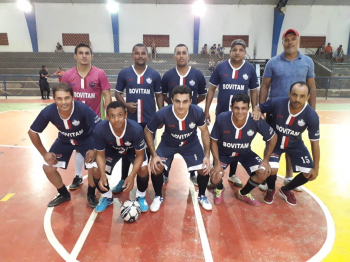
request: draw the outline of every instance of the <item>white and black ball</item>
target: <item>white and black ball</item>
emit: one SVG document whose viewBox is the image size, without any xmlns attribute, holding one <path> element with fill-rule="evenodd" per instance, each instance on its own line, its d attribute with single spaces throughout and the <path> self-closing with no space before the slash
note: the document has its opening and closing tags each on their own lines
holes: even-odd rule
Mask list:
<svg viewBox="0 0 350 262">
<path fill-rule="evenodd" d="M 122 205 L 120 211 L 121 217 L 127 222 L 135 222 L 139 217 L 141 213 L 141 208 L 139 203 L 135 200 L 126 200 Z"/>
</svg>

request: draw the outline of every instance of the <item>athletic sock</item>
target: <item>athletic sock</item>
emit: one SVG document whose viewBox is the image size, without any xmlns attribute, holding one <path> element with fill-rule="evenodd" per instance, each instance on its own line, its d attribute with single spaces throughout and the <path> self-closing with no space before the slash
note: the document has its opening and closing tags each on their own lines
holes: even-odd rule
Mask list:
<svg viewBox="0 0 350 262">
<path fill-rule="evenodd" d="M 297 187 L 303 185 L 308 182 L 308 179 L 301 173 L 299 173 L 294 179 L 285 186 L 284 185 L 281 189 L 284 191 L 292 190 Z"/>
<path fill-rule="evenodd" d="M 229 177 L 233 177 L 231 176 L 235 175 L 237 168 L 238 162 L 236 161 L 234 161 L 230 163 Z"/>
<path fill-rule="evenodd" d="M 168 171 L 164 169 L 163 174 L 164 176 L 169 177 L 169 172 Z"/>
<path fill-rule="evenodd" d="M 198 196 L 200 196 L 205 195 L 205 191 L 208 184 L 209 179 L 209 175 L 201 176 L 203 175 L 198 174 L 197 179 L 198 186 L 199 190 Z"/>
<path fill-rule="evenodd" d="M 130 166 L 130 161 L 127 159 L 129 158 L 123 157 L 121 162 L 122 174 L 121 179 L 125 181 L 125 180 L 128 176 L 128 174 Z"/>
<path fill-rule="evenodd" d="M 65 185 L 64 184 L 61 188 L 57 189 L 58 192 L 61 196 L 66 197 L 70 196 L 70 194 L 67 189 Z"/>
<path fill-rule="evenodd" d="M 276 184 L 277 175 L 270 175 L 266 180 L 267 186 L 268 184 L 268 189 L 275 190 L 275 182 Z"/>
<path fill-rule="evenodd" d="M 241 195 L 246 195 L 250 193 L 255 187 L 259 186 L 259 183 L 254 182 L 251 178 L 250 178 L 246 184 L 240 191 Z"/>
<path fill-rule="evenodd" d="M 88 185 L 88 190 L 87 195 L 90 196 L 95 196 L 96 185 L 95 187 L 90 187 L 92 186 Z"/>
<path fill-rule="evenodd" d="M 149 175 L 148 175 L 145 177 L 141 177 L 137 175 L 137 188 L 139 192 L 145 192 L 147 190 L 149 178 Z"/>
<path fill-rule="evenodd" d="M 222 181 L 221 179 L 221 183 L 215 188 L 220 190 L 224 189 L 224 187 Z"/>
<path fill-rule="evenodd" d="M 159 196 L 162 197 L 162 193 L 163 179 L 163 174 L 157 175 L 151 174 L 151 178 L 155 193 L 155 196 Z"/>
<path fill-rule="evenodd" d="M 113 198 L 113 195 L 111 190 L 110 190 L 106 192 L 101 194 L 103 198 L 104 197 L 111 199 Z"/>
<path fill-rule="evenodd" d="M 82 171 L 84 163 L 84 158 L 80 153 L 76 152 L 75 153 L 75 158 L 74 156 L 75 164 L 75 172 L 76 176 L 79 176 L 77 177 L 82 178 Z"/>
</svg>

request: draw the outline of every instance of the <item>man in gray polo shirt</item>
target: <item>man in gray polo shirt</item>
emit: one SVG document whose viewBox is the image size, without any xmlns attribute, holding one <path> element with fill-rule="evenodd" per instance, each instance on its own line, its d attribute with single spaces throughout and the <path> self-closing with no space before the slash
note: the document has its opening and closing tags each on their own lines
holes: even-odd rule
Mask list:
<svg viewBox="0 0 350 262">
<path fill-rule="evenodd" d="M 259 103 L 261 104 L 266 102 L 269 98 L 282 97 L 287 97 L 292 84 L 298 81 L 305 81 L 310 87 L 310 97 L 308 101 L 309 104 L 314 110 L 316 105 L 316 92 L 314 68 L 314 64 L 311 58 L 302 54 L 298 51 L 300 40 L 299 33 L 293 29 L 289 29 L 282 35 L 282 42 L 284 51 L 280 54 L 270 59 L 265 68 L 264 74 L 259 96 Z M 293 178 L 293 172 L 289 157 L 286 155 L 286 175 L 284 180 L 284 184 L 289 183 Z M 259 186 L 260 190 L 265 191 L 267 190 L 267 186 L 263 184 Z M 266 117 L 266 121 L 270 124 L 271 118 L 268 114 Z M 301 191 L 301 187 L 298 187 L 293 190 Z"/>
</svg>

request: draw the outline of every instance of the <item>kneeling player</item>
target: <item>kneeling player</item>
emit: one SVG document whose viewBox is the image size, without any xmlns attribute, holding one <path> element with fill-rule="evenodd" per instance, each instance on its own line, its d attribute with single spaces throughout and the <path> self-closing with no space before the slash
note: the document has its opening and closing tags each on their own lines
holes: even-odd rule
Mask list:
<svg viewBox="0 0 350 262">
<path fill-rule="evenodd" d="M 210 156 L 210 139 L 203 110 L 196 105 L 191 105 L 191 88 L 181 85 L 174 88 L 172 92 L 172 105 L 167 106 L 159 110 L 147 125 L 145 129 L 145 134 L 146 142 L 152 157 L 149 164 L 152 175 L 152 181 L 155 192 L 155 197 L 150 209 L 153 213 L 158 211 L 163 201 L 162 193 L 163 179 L 163 171 L 168 168 L 173 159 L 174 155 L 178 152 L 183 157 L 187 165 L 188 171 L 197 171 L 198 175 L 197 180 L 199 189 L 198 200 L 204 209 L 211 210 L 212 206 L 205 195 L 206 188 L 209 178 L 208 174 L 210 165 L 209 154 Z M 161 124 L 164 124 L 165 129 L 158 147 L 155 152 L 153 134 Z M 204 153 L 197 136 L 197 126 L 201 131 L 201 135 L 204 148 Z"/>
<path fill-rule="evenodd" d="M 249 112 L 249 95 L 241 93 L 233 96 L 230 107 L 231 111 L 220 113 L 216 119 L 211 135 L 211 149 L 214 160 L 214 166 L 211 172 L 211 179 L 213 184 L 219 184 L 215 190 L 214 200 L 216 204 L 220 204 L 223 198 L 223 192 L 224 188 L 222 183 L 223 169 L 226 169 L 229 164 L 233 162 L 240 162 L 250 176 L 247 184 L 235 194 L 237 198 L 244 201 L 253 206 L 260 206 L 260 202 L 254 199 L 250 192 L 270 175 L 270 166 L 268 161 L 277 141 L 277 137 L 274 131 L 266 122 L 261 119 L 255 121 L 251 116 Z M 256 153 L 251 150 L 251 143 L 258 131 L 267 143 L 263 161 Z"/>
<path fill-rule="evenodd" d="M 60 175 L 57 170 L 57 167 L 66 169 L 72 153 L 75 150 L 80 152 L 85 158 L 86 168 L 88 168 L 88 181 L 89 185 L 87 198 L 90 206 L 94 209 L 98 203 L 98 201 L 95 196 L 95 186 L 93 180 L 92 172 L 97 172 L 96 164 L 94 163 L 95 157 L 93 138 L 93 130 L 95 126 L 101 119 L 96 115 L 91 108 L 81 102 L 75 101 L 72 88 L 67 84 L 62 82 L 57 86 L 53 88 L 53 98 L 55 103 L 48 106 L 42 110 L 30 128 L 28 133 L 32 142 L 43 157 L 45 162 L 43 166 L 43 169 L 48 179 L 57 189 L 59 194 L 47 205 L 50 207 L 56 206 L 66 201 L 70 200 L 70 194 L 63 183 Z M 42 143 L 39 134 L 45 129 L 49 122 L 56 126 L 59 131 L 58 137 L 47 153 Z"/>
<path fill-rule="evenodd" d="M 145 146 L 144 135 L 142 127 L 136 122 L 127 118 L 126 108 L 121 101 L 113 101 L 107 107 L 107 120 L 102 121 L 94 130 L 95 149 L 97 150 L 96 160 L 99 171 L 96 176 L 94 173 L 94 179 L 98 189 L 102 193 L 102 198 L 94 212 L 103 212 L 113 201 L 112 191 L 110 190 L 106 174 L 111 175 L 115 165 L 120 159 L 125 157 L 133 164 L 133 168 L 130 174 L 125 180 L 123 186 L 125 192 L 129 192 L 133 189 L 135 177 L 137 173 L 137 187 L 136 198 L 140 205 L 142 212 L 148 212 L 148 205 L 145 199 L 146 191 L 149 179 L 147 165 L 147 158 L 145 152 Z"/>
<path fill-rule="evenodd" d="M 315 179 L 318 175 L 320 155 L 319 140 L 320 136 L 319 129 L 319 118 L 316 112 L 307 103 L 310 96 L 310 87 L 304 82 L 296 82 L 290 87 L 289 98 L 280 98 L 270 99 L 265 103 L 255 107 L 253 113 L 257 119 L 261 113 L 273 113 L 273 127 L 278 136 L 278 140 L 275 148 L 270 158 L 270 164 L 272 169 L 271 174 L 267 179 L 268 190 L 263 200 L 267 204 L 273 203 L 275 192 L 275 183 L 277 176 L 281 154 L 285 153 L 289 154 L 294 172 L 300 172 L 291 182 L 281 188 L 279 192 L 288 204 L 292 205 L 296 205 L 296 199 L 292 191 L 295 188 Z M 313 161 L 308 150 L 305 146 L 300 135 L 308 128 L 308 133 L 311 144 Z"/>
</svg>

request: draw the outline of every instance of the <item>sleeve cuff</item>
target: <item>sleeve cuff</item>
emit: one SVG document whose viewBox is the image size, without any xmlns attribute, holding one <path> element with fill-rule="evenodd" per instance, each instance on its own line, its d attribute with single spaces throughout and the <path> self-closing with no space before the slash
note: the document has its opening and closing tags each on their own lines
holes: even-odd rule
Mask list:
<svg viewBox="0 0 350 262">
<path fill-rule="evenodd" d="M 155 133 L 149 129 L 148 126 L 146 126 L 148 130 L 152 133 Z"/>
</svg>

